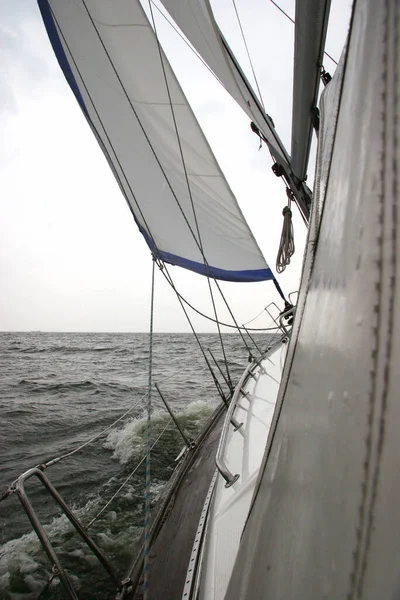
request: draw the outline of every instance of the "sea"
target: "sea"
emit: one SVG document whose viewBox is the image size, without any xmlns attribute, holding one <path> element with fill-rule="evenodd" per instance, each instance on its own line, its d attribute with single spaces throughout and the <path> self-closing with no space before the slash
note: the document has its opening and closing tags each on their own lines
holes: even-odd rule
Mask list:
<svg viewBox="0 0 400 600">
<path fill-rule="evenodd" d="M 69 453 L 103 432 L 99 438 L 45 470 L 45 474 L 84 526 L 89 526 L 89 534 L 111 562 L 119 576 L 123 577 L 139 549 L 144 520 L 145 464 L 138 465 L 145 455 L 147 430 L 146 409 L 149 369 L 149 334 L 139 333 L 50 333 L 38 332 L 16 333 L 0 333 L 0 497 L 20 474 L 35 466 Z M 197 435 L 221 401 L 196 340 L 192 334 L 154 334 L 153 345 L 153 377 L 189 439 Z M 0 600 L 35 600 L 39 598 L 65 598 L 62 587 L 57 577 L 46 587 L 52 567 L 15 493 L 0 502 Z M 106 572 L 72 527 L 51 496 L 35 476 L 26 481 L 25 490 L 81 600 L 109 600 L 115 596 L 115 589 Z M 151 457 L 151 494 L 153 507 L 176 466 L 184 443 L 154 387 L 152 393 L 152 439 L 155 443 Z M 236 383 L 247 363 L 248 355 L 241 336 L 227 333 L 223 337 L 231 381 Z M 215 334 L 200 334 L 199 339 L 211 362 L 222 387 L 227 390 L 223 377 L 211 359 L 208 348 L 224 370 L 219 336 Z M 266 335 L 257 335 L 257 347 L 264 349 L 272 339 Z"/>
</svg>

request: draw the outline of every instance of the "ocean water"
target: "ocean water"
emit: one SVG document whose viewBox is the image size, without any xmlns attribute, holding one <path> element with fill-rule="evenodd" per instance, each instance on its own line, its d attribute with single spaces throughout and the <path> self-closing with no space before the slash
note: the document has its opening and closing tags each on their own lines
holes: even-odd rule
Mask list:
<svg viewBox="0 0 400 600">
<path fill-rule="evenodd" d="M 46 470 L 46 475 L 86 527 L 135 468 L 144 455 L 146 440 L 145 398 L 148 376 L 148 334 L 58 333 L 26 333 L 0 333 L 0 494 L 25 470 L 75 448 L 107 427 L 131 407 L 129 415 L 81 451 Z M 220 401 L 210 375 L 193 336 L 188 334 L 156 334 L 154 338 L 153 376 L 189 437 L 195 437 Z M 0 503 L 0 600 L 36 600 L 51 572 L 51 566 L 15 494 Z M 81 600 L 112 598 L 114 589 L 103 569 L 36 478 L 26 481 L 26 490 Z M 115 499 L 88 530 L 90 534 L 112 563 L 120 576 L 124 575 L 136 552 L 144 521 L 144 463 Z M 184 445 L 174 425 L 170 423 L 152 452 L 152 497 L 155 502 L 176 465 L 175 459 Z M 224 335 L 229 367 L 233 382 L 237 381 L 246 364 L 247 355 L 240 335 Z M 171 419 L 154 389 L 152 434 L 155 441 Z M 211 348 L 218 360 L 222 355 L 217 334 L 200 334 L 204 348 Z M 63 598 L 62 585 L 55 579 L 44 598 Z M 257 345 L 265 347 L 271 338 L 257 335 Z"/>
</svg>

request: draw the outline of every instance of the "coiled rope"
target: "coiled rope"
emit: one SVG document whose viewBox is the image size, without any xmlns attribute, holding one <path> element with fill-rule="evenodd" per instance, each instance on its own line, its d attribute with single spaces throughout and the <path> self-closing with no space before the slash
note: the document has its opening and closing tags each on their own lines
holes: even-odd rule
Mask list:
<svg viewBox="0 0 400 600">
<path fill-rule="evenodd" d="M 287 187 L 288 205 L 283 210 L 284 219 L 280 243 L 276 263 L 276 269 L 278 273 L 282 273 L 285 270 L 286 266 L 290 264 L 290 260 L 295 251 L 294 237 L 294 233 L 292 219 L 291 202 L 294 194 Z"/>
</svg>

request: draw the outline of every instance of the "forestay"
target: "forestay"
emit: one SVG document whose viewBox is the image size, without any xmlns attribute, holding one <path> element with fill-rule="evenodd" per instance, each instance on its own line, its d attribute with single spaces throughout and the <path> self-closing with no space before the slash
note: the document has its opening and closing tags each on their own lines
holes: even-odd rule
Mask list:
<svg viewBox="0 0 400 600">
<path fill-rule="evenodd" d="M 38 0 L 50 40 L 62 70 L 103 150 L 140 229 L 153 253 L 166 262 L 221 279 L 233 281 L 262 281 L 273 277 L 205 138 L 138 0 L 113 0 Z"/>
</svg>

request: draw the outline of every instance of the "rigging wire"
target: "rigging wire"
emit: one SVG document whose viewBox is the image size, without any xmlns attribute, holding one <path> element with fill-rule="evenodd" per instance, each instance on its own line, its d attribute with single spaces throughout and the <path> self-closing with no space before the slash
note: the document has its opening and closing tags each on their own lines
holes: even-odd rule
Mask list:
<svg viewBox="0 0 400 600">
<path fill-rule="evenodd" d="M 168 17 L 164 13 L 154 1 L 155 0 L 150 0 L 151 3 L 165 20 L 179 36 L 187 46 L 193 53 L 203 64 L 220 85 L 227 91 L 226 87 L 202 57 L 192 45 L 188 41 L 185 37 Z"/>
<path fill-rule="evenodd" d="M 197 239 L 189 222 L 181 206 L 175 193 L 173 195 L 181 211 L 187 225 L 202 256 L 213 306 L 215 317 L 215 321 L 217 324 L 220 341 L 222 347 L 228 378 L 230 381 L 230 375 L 222 337 L 219 326 L 217 313 L 209 277 L 211 275 L 236 325 L 237 324 L 232 312 L 219 286 L 217 281 L 213 275 L 205 255 L 202 243 L 199 226 L 191 189 L 185 160 L 175 113 L 165 67 L 162 50 L 158 35 L 153 11 L 151 1 L 149 0 L 149 7 L 159 52 L 160 60 L 172 115 L 176 135 L 187 187 L 198 237 Z M 239 332 L 247 349 L 249 349 L 241 332 Z"/>
<path fill-rule="evenodd" d="M 294 24 L 295 24 L 295 20 L 286 13 L 274 0 L 270 0 L 271 3 L 285 16 Z M 324 51 L 324 54 L 336 65 L 338 65 L 338 62 L 326 51 Z"/>
<path fill-rule="evenodd" d="M 62 455 L 49 460 L 38 466 L 42 468 L 47 468 L 73 455 L 95 441 L 101 437 L 115 425 L 125 418 L 133 409 L 137 407 L 146 395 L 146 394 L 135 403 L 117 419 L 100 432 L 82 444 L 70 451 Z"/>
<path fill-rule="evenodd" d="M 203 347 L 197 333 L 194 328 L 186 309 L 185 309 L 183 301 L 177 291 L 174 284 L 172 279 L 165 264 L 162 269 L 163 274 L 174 290 L 177 296 L 179 302 L 183 310 L 188 322 L 191 329 L 194 335 L 204 359 L 212 377 L 217 390 L 223 402 L 228 405 L 227 401 L 220 384 L 213 370 Z M 164 270 L 166 271 L 167 275 L 165 275 Z"/>
<path fill-rule="evenodd" d="M 146 447 L 145 502 L 144 549 L 144 581 L 143 586 L 144 600 L 148 600 L 150 567 L 150 523 L 151 501 L 151 448 L 152 450 L 151 437 L 152 389 L 153 345 L 154 306 L 155 274 L 155 261 L 153 258 L 152 265 L 151 292 L 150 317 L 149 340 L 149 367 L 148 380 L 147 403 L 147 424 Z"/>
<path fill-rule="evenodd" d="M 233 392 L 233 387 L 229 370 L 224 344 L 221 333 L 218 318 L 214 297 L 211 286 L 209 274 L 206 267 L 206 260 L 201 237 L 199 225 L 196 212 L 191 188 L 181 141 L 177 122 L 166 71 L 161 46 L 159 39 L 151 1 L 149 0 L 149 7 L 159 52 L 159 56 L 162 67 L 163 74 L 171 111 L 182 164 L 184 171 L 186 184 L 189 196 L 196 228 L 198 237 L 199 246 L 202 256 L 207 278 L 208 286 L 216 321 L 221 346 L 228 379 L 230 383 L 229 387 Z"/>
<path fill-rule="evenodd" d="M 175 292 L 178 298 L 182 300 L 185 304 L 195 312 L 206 319 L 215 323 L 215 319 L 207 315 L 196 308 L 187 300 L 180 294 L 173 283 L 169 272 L 167 277 L 163 271 L 165 267 L 166 272 L 167 270 L 165 264 L 160 269 L 164 276 Z M 250 331 L 258 331 L 262 332 L 267 331 L 274 331 L 280 328 L 276 325 L 275 327 L 265 328 L 246 328 Z M 245 329 L 239 326 L 219 321 L 219 324 L 222 326 L 234 329 Z M 171 281 L 167 278 L 170 276 Z"/>
<path fill-rule="evenodd" d="M 86 5 L 85 0 L 82 0 L 83 5 L 104 50 L 109 60 L 111 66 L 118 80 L 132 110 L 140 126 L 144 136 L 162 173 L 175 200 L 192 235 L 201 252 L 198 241 L 192 229 L 182 208 L 169 180 L 152 144 L 136 111 L 130 98 L 111 58 L 98 31 L 95 23 Z M 159 252 L 153 236 L 143 214 L 139 204 L 127 179 L 123 169 L 119 161 L 114 149 L 113 150 L 114 154 L 123 174 L 133 198 L 143 219 L 151 241 L 152 249 L 158 259 L 162 260 L 159 256 Z M 201 348 L 207 364 L 214 379 L 214 382 L 223 400 L 226 401 L 225 397 L 214 374 L 203 349 Z M 113 147 L 100 118 L 98 114 L 100 122 L 108 141 L 113 149 Z M 128 201 L 128 205 L 135 218 L 132 208 Z M 82 81 L 83 83 L 83 79 L 80 74 Z M 116 178 L 120 181 L 119 177 Z M 55 19 L 54 13 L 53 18 Z M 92 100 L 90 101 L 94 104 Z"/>
<path fill-rule="evenodd" d="M 265 112 L 265 107 L 260 88 L 255 72 L 255 71 L 249 50 L 242 25 L 237 8 L 235 0 L 232 1 L 238 22 L 245 47 L 247 55 L 251 68 L 258 92 L 261 103 Z"/>
<path fill-rule="evenodd" d="M 124 93 L 139 124 L 147 141 L 173 195 L 188 227 L 203 257 L 205 264 L 209 267 L 198 241 L 175 194 L 153 147 L 138 116 L 123 84 L 117 72 L 111 57 L 106 49 L 91 15 L 86 5 L 85 0 L 82 0 L 84 6 L 100 41 Z M 127 185 L 142 218 L 146 228 L 154 250 L 158 260 L 165 265 L 164 261 L 160 258 L 156 243 L 138 202 L 122 167 L 119 161 L 118 157 L 108 136 L 103 123 L 99 116 L 85 84 L 83 78 L 78 69 L 79 76 L 86 90 L 107 139 L 113 151 L 116 160 L 122 172 Z M 241 336 L 245 346 L 248 351 L 250 350 L 237 323 L 224 295 L 216 280 L 214 280 L 235 324 L 235 326 Z M 199 341 L 200 347 L 204 355 L 206 362 L 215 381 L 215 376 Z M 117 179 L 120 183 L 122 189 L 125 190 L 121 180 L 118 174 Z M 66 44 L 76 68 L 77 66 L 70 50 Z M 109 156 L 108 150 L 102 144 L 105 153 Z M 52 17 L 56 23 L 56 18 L 52 10 Z M 133 211 L 128 200 L 128 202 L 131 212 Z M 233 325 L 225 325 L 233 328 Z M 219 320 L 215 318 L 215 323 Z M 188 315 L 186 316 L 191 323 Z M 91 121 L 89 116 L 87 120 Z M 115 169 L 112 169 L 116 175 Z M 65 43 L 66 41 L 63 35 Z"/>
<path fill-rule="evenodd" d="M 88 530 L 94 523 L 104 512 L 113 501 L 127 484 L 143 463 L 145 462 L 147 454 L 144 454 L 142 458 L 133 470 L 116 491 L 112 496 L 95 516 L 91 520 L 86 527 Z M 152 451 L 156 445 L 165 432 L 172 422 L 172 418 L 171 418 L 151 446 Z"/>
<path fill-rule="evenodd" d="M 100 42 L 108 58 L 116 76 L 126 97 L 148 143 L 172 194 L 178 206 L 192 236 L 203 258 L 205 265 L 209 266 L 199 243 L 177 197 L 156 153 L 147 135 L 143 125 L 123 84 L 118 74 L 115 66 L 110 56 L 98 31 L 95 23 L 86 5 L 85 0 L 81 0 L 96 32 Z M 227 301 L 215 277 L 213 277 L 216 285 L 232 318 L 246 348 L 250 353 L 250 349 L 235 318 Z M 157 256 L 158 252 L 157 246 L 153 237 L 145 220 L 144 221 L 146 226 L 153 246 Z M 142 217 L 144 218 L 138 202 L 128 182 L 129 188 Z M 213 372 L 204 352 L 204 356 L 211 372 Z M 165 73 L 164 63 L 162 61 L 162 66 Z M 150 5 L 151 14 L 153 13 Z M 158 37 L 156 42 L 159 44 Z M 125 180 L 127 178 L 124 173 Z M 104 130 L 104 125 L 102 125 Z"/>
<path fill-rule="evenodd" d="M 144 395 L 117 419 L 97 434 L 72 450 L 58 457 L 53 458 L 48 461 L 36 466 L 43 470 L 50 467 L 67 458 L 73 455 L 98 439 L 108 431 L 115 425 L 126 417 L 132 410 L 138 406 L 147 395 L 147 391 Z M 5 492 L 0 495 L 0 502 L 9 497 L 12 493 L 13 483 Z M 162 380 L 165 382 L 175 377 L 179 373 L 185 369 L 180 369 Z"/>
<path fill-rule="evenodd" d="M 248 321 L 242 324 L 242 327 L 244 327 L 248 324 L 252 322 L 253 322 L 264 313 L 265 310 L 266 312 L 266 307 L 264 307 L 257 315 Z M 249 329 L 248 327 L 247 329 Z"/>
</svg>

